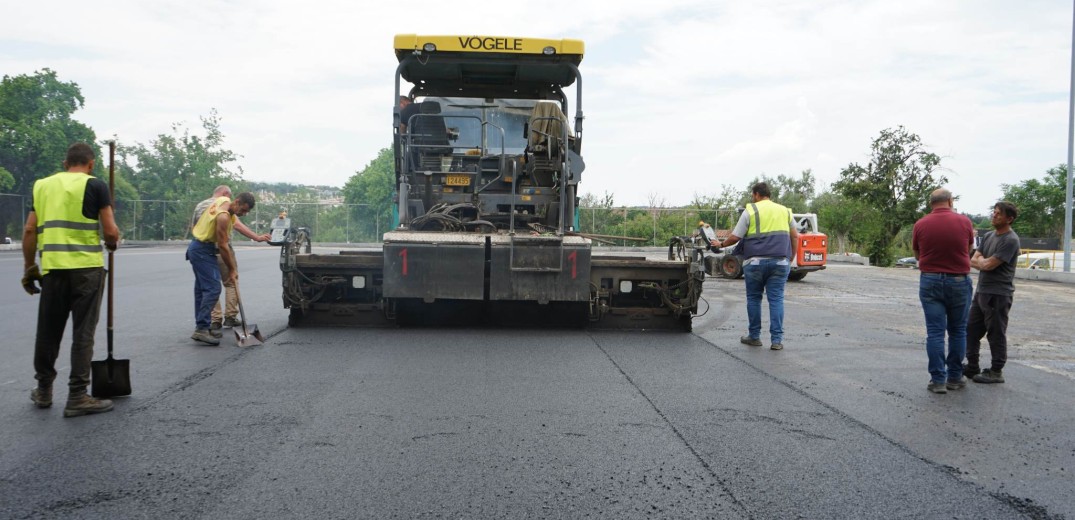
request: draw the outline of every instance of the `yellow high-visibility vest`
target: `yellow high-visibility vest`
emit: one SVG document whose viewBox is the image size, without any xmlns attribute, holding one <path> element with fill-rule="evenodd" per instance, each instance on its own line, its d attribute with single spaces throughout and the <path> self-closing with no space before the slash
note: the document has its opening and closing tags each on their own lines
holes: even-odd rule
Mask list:
<svg viewBox="0 0 1075 520">
<path fill-rule="evenodd" d="M 781 257 L 790 258 L 792 253 L 790 238 L 790 227 L 792 220 L 791 210 L 770 200 L 766 199 L 756 203 L 752 203 L 746 208 L 749 218 L 749 224 L 746 235 L 743 239 L 744 257 Z"/>
<path fill-rule="evenodd" d="M 213 202 L 202 214 L 192 231 L 194 238 L 203 242 L 216 243 L 216 217 L 221 211 L 220 206 L 226 203 L 230 203 L 231 199 L 222 196 L 215 199 Z M 236 219 L 235 215 L 229 215 L 228 235 L 230 235 Z"/>
<path fill-rule="evenodd" d="M 86 187 L 91 178 L 89 174 L 73 172 L 61 172 L 35 182 L 33 187 L 34 211 L 37 221 L 37 246 L 41 259 L 41 270 L 43 274 L 55 269 L 73 269 L 99 267 L 104 265 L 98 219 L 86 218 L 82 213 Z"/>
</svg>

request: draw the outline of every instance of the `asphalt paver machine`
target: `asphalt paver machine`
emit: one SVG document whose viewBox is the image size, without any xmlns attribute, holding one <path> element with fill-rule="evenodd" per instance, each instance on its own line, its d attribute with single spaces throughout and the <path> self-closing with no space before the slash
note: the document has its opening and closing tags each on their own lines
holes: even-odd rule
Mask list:
<svg viewBox="0 0 1075 520">
<path fill-rule="evenodd" d="M 705 244 L 676 260 L 648 259 L 643 255 L 599 254 L 578 230 L 578 187 L 584 175 L 582 89 L 579 69 L 584 49 L 583 41 L 493 37 L 396 35 L 393 47 L 398 61 L 391 117 L 395 165 L 394 228 L 384 234 L 382 250 L 312 254 L 309 233 L 282 218 L 274 222 L 274 243 L 281 244 L 284 297 L 292 325 L 370 325 L 468 322 L 477 319 L 505 326 L 568 324 L 601 328 L 689 330 L 701 296 L 704 272 L 701 259 Z M 406 106 L 396 102 L 403 95 L 414 102 Z"/>
</svg>

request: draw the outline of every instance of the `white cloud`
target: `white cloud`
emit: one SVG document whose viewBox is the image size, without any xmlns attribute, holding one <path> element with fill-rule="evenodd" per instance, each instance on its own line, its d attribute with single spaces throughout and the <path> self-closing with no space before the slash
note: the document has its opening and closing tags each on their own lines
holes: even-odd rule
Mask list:
<svg viewBox="0 0 1075 520">
<path fill-rule="evenodd" d="M 671 204 L 684 204 L 696 193 L 716 192 L 725 184 L 741 186 L 758 174 L 794 174 L 810 168 L 822 182 L 831 183 L 847 163 L 865 161 L 870 141 L 883 129 L 903 124 L 943 157 L 953 189 L 972 212 L 1000 196 L 1000 185 L 1039 176 L 1066 157 L 1066 107 L 1071 40 L 1070 5 L 1044 0 L 1014 3 L 1003 1 L 792 1 L 743 2 L 704 0 L 598 2 L 550 0 L 539 4 L 420 0 L 412 3 L 321 1 L 307 3 L 234 1 L 140 2 L 130 0 L 98 4 L 68 1 L 7 3 L 5 31 L 0 37 L 0 72 L 15 76 L 48 66 L 82 87 L 87 106 L 75 116 L 103 135 L 145 143 L 180 121 L 193 130 L 212 107 L 220 113 L 227 146 L 243 156 L 241 163 L 249 179 L 341 185 L 390 141 L 394 33 L 483 34 L 581 38 L 588 44 L 584 63 L 586 192 L 615 194 L 617 203 L 644 204 L 656 192 Z"/>
</svg>

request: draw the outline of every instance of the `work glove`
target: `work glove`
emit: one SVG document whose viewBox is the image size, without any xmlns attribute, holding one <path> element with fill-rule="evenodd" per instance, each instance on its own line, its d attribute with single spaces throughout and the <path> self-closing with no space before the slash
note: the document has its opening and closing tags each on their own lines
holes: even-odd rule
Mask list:
<svg viewBox="0 0 1075 520">
<path fill-rule="evenodd" d="M 42 278 L 38 265 L 36 263 L 26 270 L 21 281 L 22 285 L 27 293 L 32 296 L 41 292 L 41 291 L 37 284 Z"/>
</svg>

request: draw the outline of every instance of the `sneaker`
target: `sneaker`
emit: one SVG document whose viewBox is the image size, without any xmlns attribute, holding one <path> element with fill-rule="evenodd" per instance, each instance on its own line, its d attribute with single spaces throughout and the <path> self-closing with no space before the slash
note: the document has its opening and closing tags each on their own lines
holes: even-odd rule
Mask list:
<svg viewBox="0 0 1075 520">
<path fill-rule="evenodd" d="M 973 381 L 984 384 L 1005 383 L 1001 370 L 986 369 L 973 377 Z"/>
<path fill-rule="evenodd" d="M 783 347 L 782 343 L 773 343 L 771 346 L 771 350 L 781 350 L 784 348 Z"/>
<path fill-rule="evenodd" d="M 760 339 L 751 338 L 748 336 L 743 336 L 739 339 L 741 343 L 751 346 L 762 346 L 762 343 Z"/>
<path fill-rule="evenodd" d="M 233 316 L 231 317 L 226 317 L 223 322 L 223 327 L 236 327 L 241 326 L 241 322 Z"/>
<path fill-rule="evenodd" d="M 962 378 L 955 380 L 948 380 L 945 386 L 949 390 L 960 390 L 966 388 L 966 379 Z"/>
<path fill-rule="evenodd" d="M 947 390 L 946 383 L 940 382 L 930 382 L 927 387 L 928 391 L 938 394 L 946 394 Z"/>
<path fill-rule="evenodd" d="M 81 395 L 69 397 L 64 412 L 64 417 L 72 417 L 107 412 L 113 410 L 113 401 L 106 399 L 98 399 L 85 394 L 79 394 Z"/>
<path fill-rule="evenodd" d="M 963 373 L 966 378 L 972 378 L 982 372 L 978 366 L 974 366 L 967 364 L 963 364 Z"/>
<path fill-rule="evenodd" d="M 223 335 L 222 330 L 218 329 L 214 329 L 210 328 L 208 332 L 213 337 L 218 339 L 222 337 Z"/>
<path fill-rule="evenodd" d="M 38 408 L 49 408 L 52 404 L 52 391 L 51 387 L 47 388 L 38 387 L 31 390 L 31 399 Z"/>
<path fill-rule="evenodd" d="M 213 336 L 208 330 L 202 329 L 198 329 L 192 334 L 191 339 L 197 341 L 201 342 L 206 344 L 215 346 L 220 344 L 220 340 Z"/>
<path fill-rule="evenodd" d="M 213 321 L 211 324 L 209 331 L 210 329 L 211 333 L 213 331 L 220 330 L 222 327 L 222 323 L 219 321 Z"/>
</svg>

